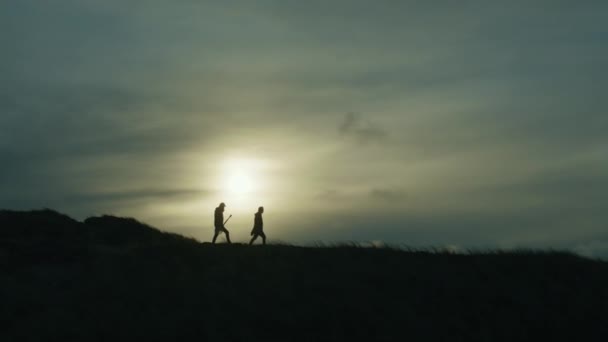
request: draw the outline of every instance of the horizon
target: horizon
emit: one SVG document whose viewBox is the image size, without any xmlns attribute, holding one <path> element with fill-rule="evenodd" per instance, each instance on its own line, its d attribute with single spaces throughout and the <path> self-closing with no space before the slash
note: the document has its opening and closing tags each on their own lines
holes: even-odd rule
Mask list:
<svg viewBox="0 0 608 342">
<path fill-rule="evenodd" d="M 264 222 L 269 241 L 304 244 L 316 241 L 379 242 L 416 247 L 449 246 L 457 249 L 484 248 L 550 248 L 570 250 L 589 257 L 608 258 L 608 119 L 605 92 L 608 86 L 607 2 L 595 1 L 575 4 L 545 0 L 532 3 L 521 0 L 501 4 L 478 0 L 440 5 L 414 1 L 275 1 L 196 2 L 59 0 L 49 4 L 31 0 L 10 0 L 0 4 L 1 31 L 0 80 L 0 208 L 15 210 L 50 208 L 78 219 L 104 214 L 131 217 L 163 230 L 209 242 L 213 234 L 213 211 L 221 201 L 227 204 L 226 215 L 234 215 L 227 226 L 234 241 L 246 241 L 258 206 L 265 206 Z"/>
</svg>

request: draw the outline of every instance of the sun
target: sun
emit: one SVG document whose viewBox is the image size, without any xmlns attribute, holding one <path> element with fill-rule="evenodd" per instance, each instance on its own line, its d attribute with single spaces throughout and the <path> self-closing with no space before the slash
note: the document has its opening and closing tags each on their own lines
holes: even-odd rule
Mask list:
<svg viewBox="0 0 608 342">
<path fill-rule="evenodd" d="M 231 195 L 244 196 L 254 193 L 258 188 L 257 184 L 259 184 L 261 175 L 255 161 L 244 159 L 231 159 L 224 163 L 222 170 L 223 177 L 222 186 L 227 194 Z"/>
<path fill-rule="evenodd" d="M 279 167 L 280 163 L 267 158 L 257 157 L 245 157 L 233 156 L 222 160 L 220 163 L 214 165 L 216 172 L 216 177 L 214 177 L 212 189 L 216 189 L 217 202 L 225 202 L 229 208 L 231 214 L 247 213 L 254 212 L 260 206 L 271 206 L 274 200 L 275 190 L 271 187 L 276 186 L 272 179 L 276 179 L 276 171 Z"/>
<path fill-rule="evenodd" d="M 228 192 L 234 194 L 247 194 L 252 192 L 254 188 L 254 184 L 250 170 L 236 169 L 238 170 L 228 170 L 229 173 L 225 185 Z"/>
</svg>

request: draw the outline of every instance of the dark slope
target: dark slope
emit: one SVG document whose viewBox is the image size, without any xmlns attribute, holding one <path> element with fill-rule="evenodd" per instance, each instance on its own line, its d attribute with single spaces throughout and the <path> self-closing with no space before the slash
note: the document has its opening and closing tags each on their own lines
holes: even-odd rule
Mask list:
<svg viewBox="0 0 608 342">
<path fill-rule="evenodd" d="M 157 230 L 133 220 L 107 216 L 87 219 L 83 224 L 49 210 L 30 213 L 0 211 L 0 301 L 0 341 L 101 340 L 136 340 L 159 341 L 206 339 L 222 341 L 264 340 L 288 341 L 337 340 L 511 341 L 515 340 L 604 341 L 608 333 L 608 264 L 565 253 L 505 253 L 460 255 L 346 247 L 328 248 L 307 248 L 284 246 L 209 245 Z"/>
</svg>

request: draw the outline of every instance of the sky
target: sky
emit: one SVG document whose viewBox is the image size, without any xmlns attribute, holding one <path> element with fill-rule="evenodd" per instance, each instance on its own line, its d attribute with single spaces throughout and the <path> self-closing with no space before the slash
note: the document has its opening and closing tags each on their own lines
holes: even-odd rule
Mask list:
<svg viewBox="0 0 608 342">
<path fill-rule="evenodd" d="M 3 0 L 0 9 L 0 208 L 21 210 L 51 208 L 79 219 L 104 214 L 133 217 L 159 228 L 208 241 L 212 238 L 213 209 L 222 201 L 233 216 L 227 226 L 234 241 L 247 241 L 257 206 L 265 206 L 265 231 L 270 240 L 299 244 L 322 242 L 368 242 L 471 249 L 500 248 L 565 248 L 591 257 L 608 257 L 608 1 L 540 1 L 244 0 L 222 1 L 57 0 L 53 1 Z"/>
</svg>

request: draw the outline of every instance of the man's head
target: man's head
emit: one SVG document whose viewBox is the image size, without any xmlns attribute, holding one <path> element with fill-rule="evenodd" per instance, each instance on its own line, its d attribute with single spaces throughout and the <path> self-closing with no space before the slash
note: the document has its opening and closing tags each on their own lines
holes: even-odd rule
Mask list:
<svg viewBox="0 0 608 342">
<path fill-rule="evenodd" d="M 224 202 L 221 202 L 219 206 L 219 208 L 223 211 L 226 206 Z"/>
<path fill-rule="evenodd" d="M 258 213 L 263 213 L 264 211 L 264 207 L 262 206 L 261 205 L 258 209 Z"/>
</svg>

